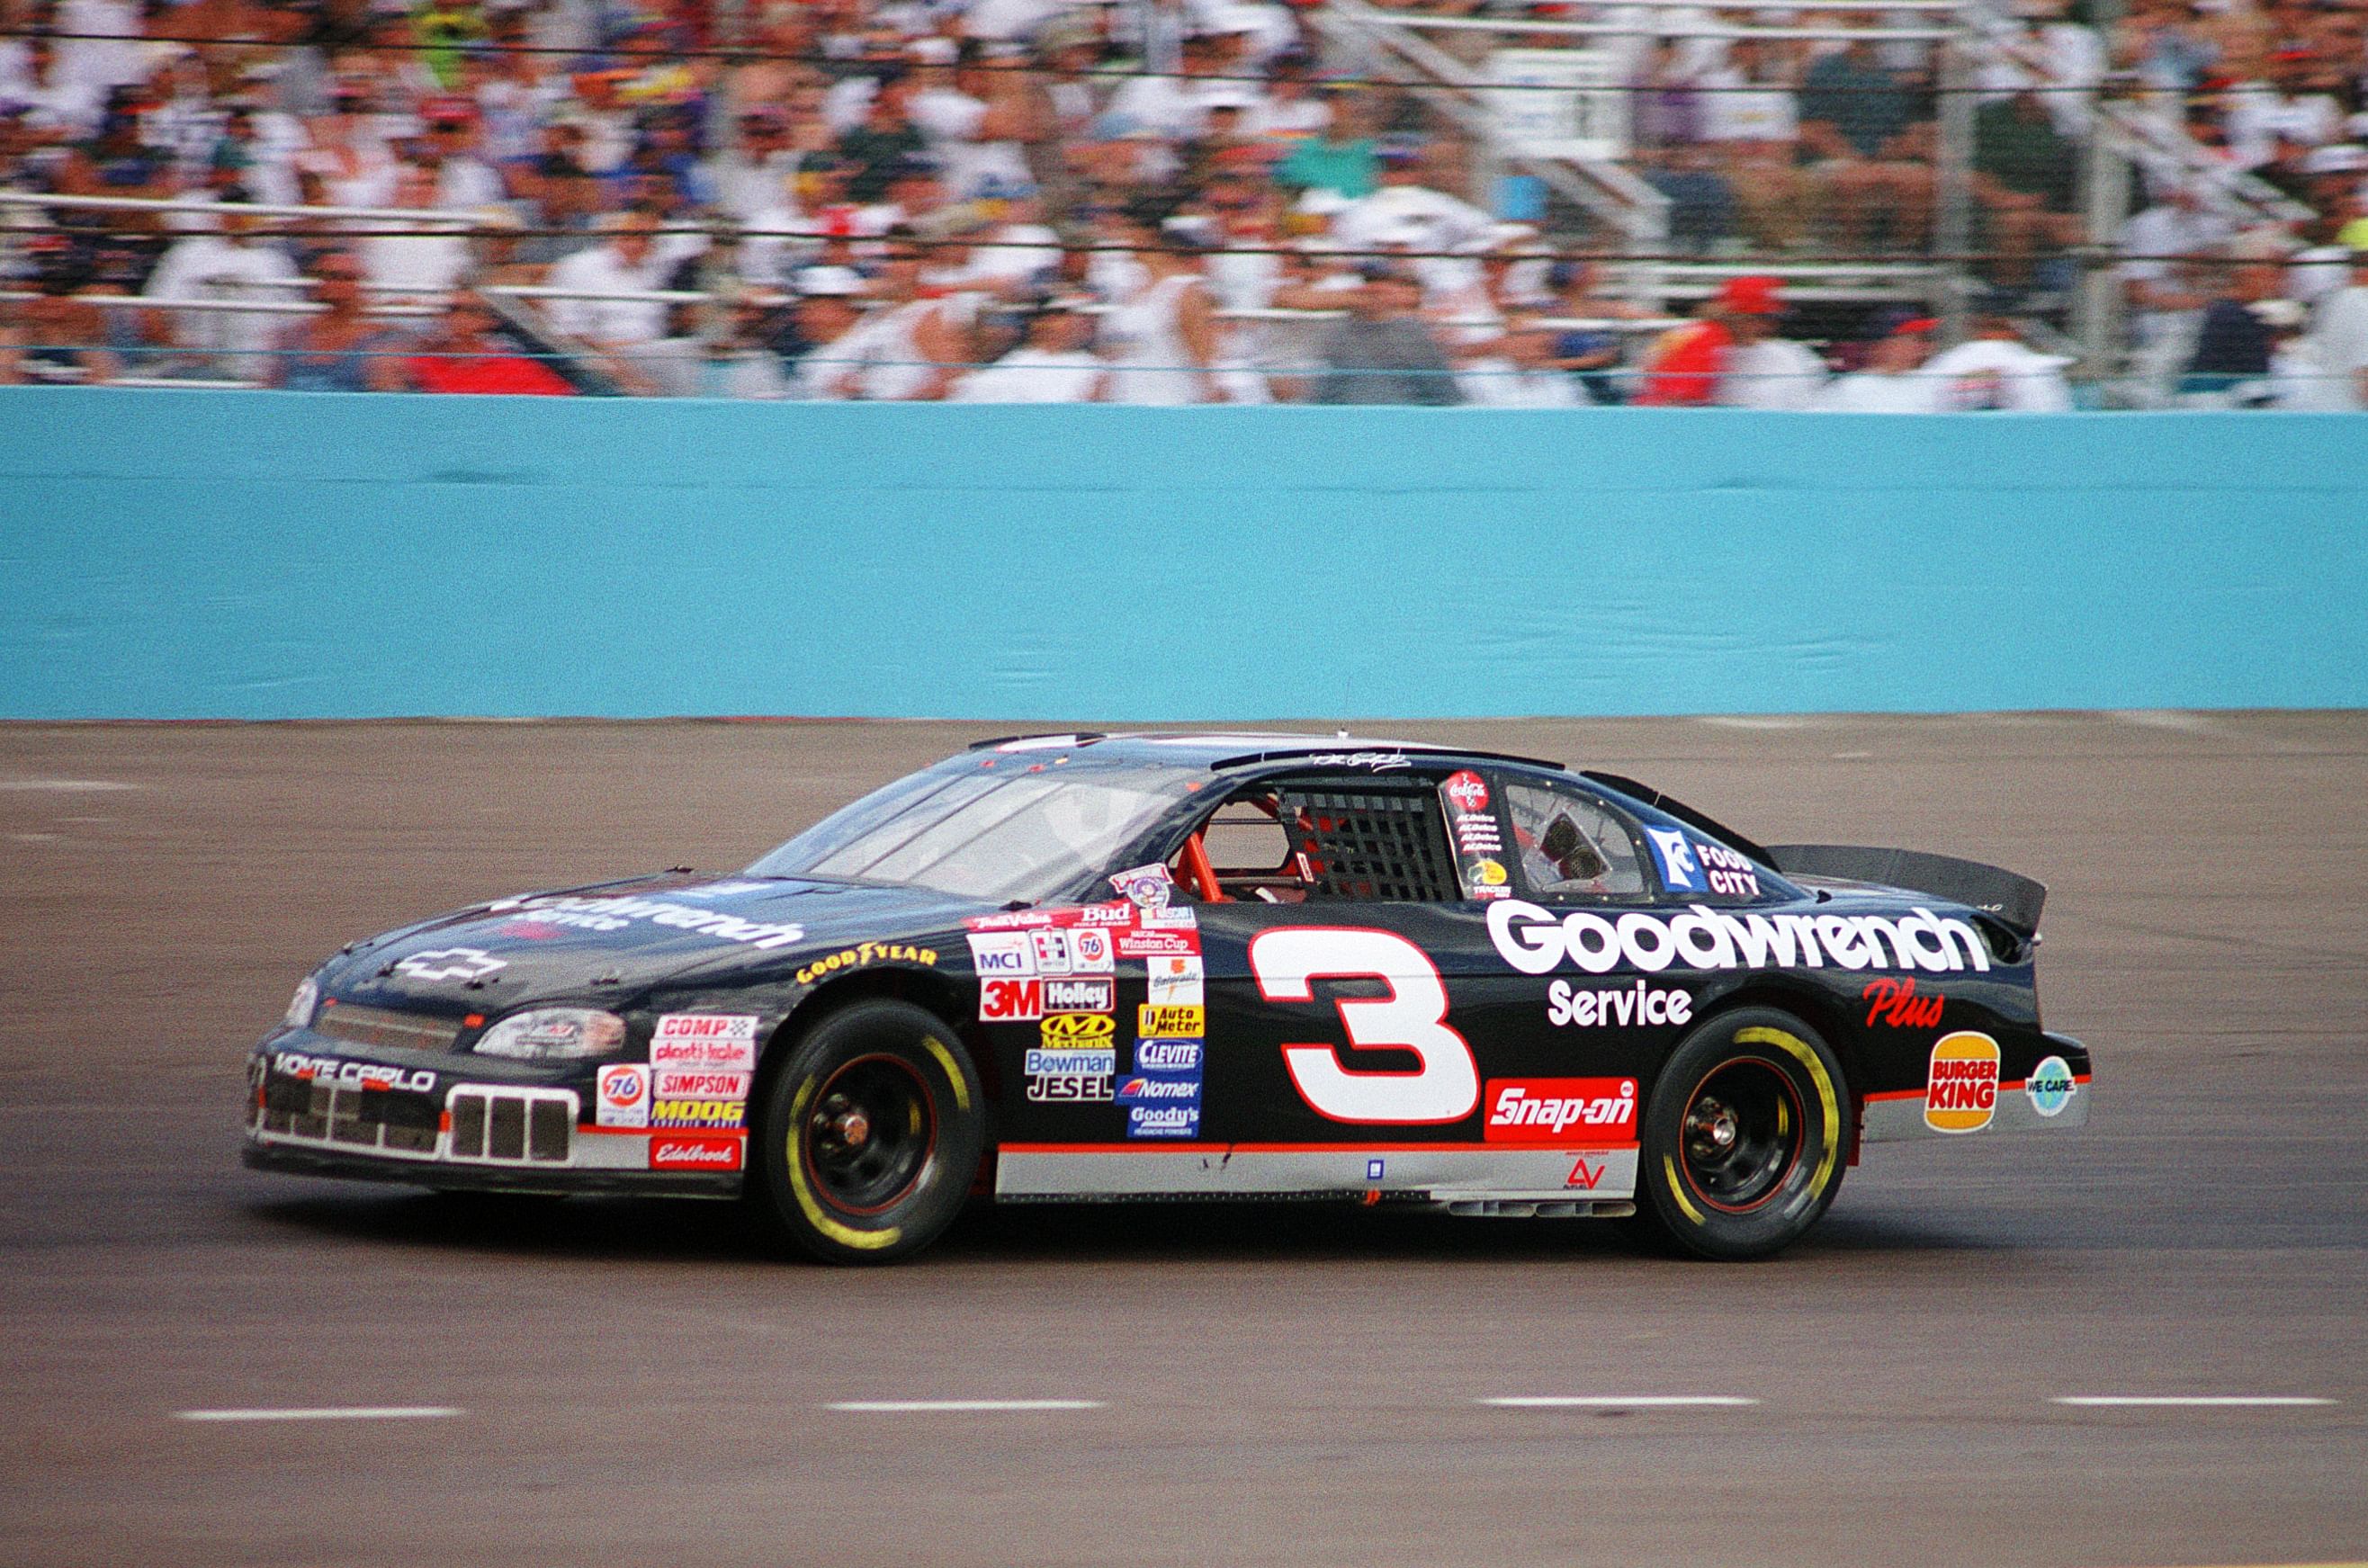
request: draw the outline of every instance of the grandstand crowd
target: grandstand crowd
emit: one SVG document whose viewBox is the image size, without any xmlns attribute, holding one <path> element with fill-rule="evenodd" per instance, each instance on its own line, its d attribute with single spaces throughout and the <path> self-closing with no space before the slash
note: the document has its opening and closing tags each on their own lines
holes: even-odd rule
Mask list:
<svg viewBox="0 0 2368 1568">
<path fill-rule="evenodd" d="M 2368 0 L 2135 0 L 2106 17 L 2072 0 L 2019 0 L 1987 17 L 1994 44 L 1975 82 L 1964 266 L 1980 294 L 1960 342 L 1917 300 L 1804 307 L 1796 262 L 1930 255 L 1940 241 L 1935 140 L 1944 97 L 1931 42 L 1880 36 L 1770 37 L 1805 14 L 1770 6 L 1652 9 L 1628 54 L 1629 165 L 1668 204 L 1667 258 L 1733 262 L 1684 307 L 1638 285 L 1623 237 L 1505 180 L 1474 133 L 1326 35 L 1314 5 L 1264 0 L 0 0 L 0 382 L 245 383 L 304 390 L 633 393 L 853 400 L 1426 403 L 1550 407 L 1615 402 L 1874 411 L 2070 406 L 2083 369 L 2055 334 L 2090 265 L 2111 267 L 2127 364 L 2152 367 L 2163 401 L 2296 409 L 2368 408 Z M 2086 151 L 2106 97 L 2159 119 L 2190 155 L 2146 167 L 2111 256 L 2083 257 Z M 1380 0 L 1382 9 L 1544 23 L 1636 15 L 1615 5 Z M 2273 221 L 2233 217 L 2214 184 L 2241 176 L 2289 206 Z M 1523 34 L 1444 33 L 1440 48 L 1469 63 Z"/>
</svg>

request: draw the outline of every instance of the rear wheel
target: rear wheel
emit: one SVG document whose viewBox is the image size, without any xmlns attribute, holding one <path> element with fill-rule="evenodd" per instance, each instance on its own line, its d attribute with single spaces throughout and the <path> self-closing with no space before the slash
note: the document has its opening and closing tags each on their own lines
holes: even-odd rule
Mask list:
<svg viewBox="0 0 2368 1568">
<path fill-rule="evenodd" d="M 1752 1007 L 1708 1019 L 1678 1046 L 1654 1085 L 1641 1136 L 1640 1216 L 1683 1250 L 1709 1259 L 1737 1260 L 1770 1256 L 1798 1238 L 1831 1204 L 1842 1179 L 1850 1103 L 1839 1061 L 1816 1033 L 1790 1014 Z"/>
<path fill-rule="evenodd" d="M 934 1015 L 905 1002 L 873 1000 L 856 1003 L 820 1020 L 801 1039 L 766 1092 L 755 1138 L 751 1188 L 791 1238 L 811 1254 L 832 1263 L 882 1263 L 906 1256 L 932 1241 L 960 1210 L 981 1157 L 985 1117 L 977 1074 L 954 1033 Z"/>
</svg>

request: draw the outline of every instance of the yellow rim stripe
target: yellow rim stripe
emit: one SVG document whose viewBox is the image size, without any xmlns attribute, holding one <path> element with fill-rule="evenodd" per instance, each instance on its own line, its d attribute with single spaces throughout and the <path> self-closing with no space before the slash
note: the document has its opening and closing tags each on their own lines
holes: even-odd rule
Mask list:
<svg viewBox="0 0 2368 1568">
<path fill-rule="evenodd" d="M 951 1084 L 958 1107 L 966 1112 L 970 1108 L 970 1100 L 963 1074 L 960 1070 L 948 1047 L 935 1037 L 924 1035 L 923 1043 L 945 1071 Z"/>
<path fill-rule="evenodd" d="M 1812 1193 L 1821 1193 L 1834 1168 L 1842 1137 L 1837 1092 L 1819 1058 L 1805 1042 L 1784 1031 L 1762 1026 L 1741 1029 L 1736 1036 L 1737 1043 L 1775 1045 L 1788 1051 L 1804 1065 L 1816 1084 L 1830 1136 L 1813 1179 Z"/>
<path fill-rule="evenodd" d="M 1664 1154 L 1665 1173 L 1668 1185 L 1673 1198 L 1689 1220 L 1699 1226 L 1704 1222 L 1704 1218 L 1685 1195 L 1682 1180 L 1675 1166 L 1673 1157 Z"/>
<path fill-rule="evenodd" d="M 875 1231 L 863 1231 L 844 1224 L 828 1214 L 818 1202 L 805 1180 L 799 1135 L 804 1125 L 804 1113 L 814 1087 L 811 1077 L 800 1085 L 793 1099 L 791 1128 L 787 1139 L 787 1165 L 793 1194 L 803 1214 L 821 1233 L 844 1245 L 860 1250 L 875 1250 L 894 1244 L 901 1237 L 901 1227 L 890 1226 Z"/>
</svg>

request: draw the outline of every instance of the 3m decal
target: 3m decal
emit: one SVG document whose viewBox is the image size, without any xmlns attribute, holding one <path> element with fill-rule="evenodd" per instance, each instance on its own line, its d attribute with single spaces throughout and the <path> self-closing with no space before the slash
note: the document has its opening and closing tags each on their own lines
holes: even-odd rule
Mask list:
<svg viewBox="0 0 2368 1568">
<path fill-rule="evenodd" d="M 1466 813 L 1477 813 L 1487 811 L 1490 798 L 1486 784 L 1479 774 L 1467 770 L 1461 770 L 1449 777 L 1442 785 L 1443 792 L 1458 811 Z"/>
<path fill-rule="evenodd" d="M 1114 981 L 1110 978 L 1044 978 L 1042 984 L 1043 1007 L 1047 1013 L 1109 1013 L 1114 1007 Z"/>
<path fill-rule="evenodd" d="M 2042 1118 L 2052 1118 L 2061 1113 L 2077 1094 L 2078 1086 L 2068 1064 L 2061 1056 L 2050 1055 L 2033 1068 L 2024 1083 L 2025 1093 L 2033 1110 Z"/>
<path fill-rule="evenodd" d="M 1558 1027 L 1632 1027 L 1659 1025 L 1683 1025 L 1691 1021 L 1692 999 L 1689 993 L 1678 988 L 1656 988 L 1641 979 L 1625 987 L 1583 990 L 1557 978 L 1548 986 L 1548 1022 Z"/>
<path fill-rule="evenodd" d="M 1351 1049 L 1411 1051 L 1420 1064 L 1415 1071 L 1351 1071 L 1331 1044 L 1286 1044 L 1282 1054 L 1295 1087 L 1312 1109 L 1332 1120 L 1369 1123 L 1429 1123 L 1459 1120 L 1478 1104 L 1480 1085 L 1474 1055 L 1464 1039 L 1444 1022 L 1449 1002 L 1443 983 L 1427 954 L 1401 936 L 1376 929 L 1301 926 L 1261 931 L 1248 945 L 1249 964 L 1266 1001 L 1309 1002 L 1315 978 L 1381 980 L 1390 990 L 1388 997 L 1338 997 L 1334 1004 Z"/>
<path fill-rule="evenodd" d="M 1871 1028 L 1879 1023 L 1893 1028 L 1937 1028 L 1941 1022 L 1944 998 L 1939 995 L 1919 995 L 1916 990 L 1917 982 L 1913 976 L 1899 979 L 1882 977 L 1870 982 L 1861 991 L 1861 998 L 1869 1003 L 1864 1023 Z"/>
<path fill-rule="evenodd" d="M 419 952 L 400 960 L 393 966 L 396 973 L 425 982 L 455 981 L 466 982 L 482 979 L 507 966 L 506 961 L 475 948 L 453 948 Z"/>
<path fill-rule="evenodd" d="M 1114 1050 L 1115 1019 L 1110 1013 L 1053 1013 L 1044 1017 L 1039 1027 L 1043 1047 L 1055 1048 L 1098 1044 L 1099 1049 Z"/>
<path fill-rule="evenodd" d="M 973 933 L 966 935 L 974 970 L 982 977 L 1026 976 L 1036 973 L 1032 933 L 1019 932 Z"/>
<path fill-rule="evenodd" d="M 747 1096 L 754 1074 L 746 1071 L 666 1068 L 655 1072 L 649 1092 L 659 1098 L 698 1097 L 741 1100 Z"/>
<path fill-rule="evenodd" d="M 653 1170 L 691 1170 L 733 1171 L 742 1168 L 743 1140 L 737 1136 L 669 1134 L 651 1137 L 649 1165 Z"/>
<path fill-rule="evenodd" d="M 1138 1007 L 1136 1032 L 1140 1038 L 1198 1038 L 1205 1034 L 1205 1008 L 1198 1006 L 1165 1006 L 1143 1005 Z"/>
<path fill-rule="evenodd" d="M 985 979 L 981 984 L 980 1017 L 982 1021 L 1034 1021 L 1043 1017 L 1042 980 L 1031 977 L 1024 979 Z"/>
<path fill-rule="evenodd" d="M 1942 1037 L 1933 1048 L 1930 1064 L 1924 1117 L 1927 1126 L 1938 1131 L 1952 1133 L 1972 1132 L 1987 1127 L 1994 1118 L 1999 1078 L 2000 1049 L 1994 1038 L 1975 1031 L 1959 1031 Z"/>
<path fill-rule="evenodd" d="M 806 964 L 795 971 L 795 982 L 800 984 L 807 984 L 834 972 L 883 961 L 898 961 L 926 965 L 935 965 L 938 956 L 934 950 L 908 944 L 878 944 L 866 942 Z"/>
<path fill-rule="evenodd" d="M 1634 1078 L 1551 1078 L 1488 1081 L 1486 1096 L 1487 1110 L 1483 1137 L 1489 1142 L 1627 1146 L 1636 1142 L 1637 1085 Z"/>
<path fill-rule="evenodd" d="M 1968 922 L 1919 908 L 1904 916 L 1728 914 L 1698 903 L 1673 916 L 1628 911 L 1613 918 L 1587 910 L 1560 915 L 1517 898 L 1494 903 L 1487 914 L 1487 931 L 1499 956 L 1515 970 L 1527 974 L 1546 974 L 1565 962 L 1588 972 L 1606 973 L 1623 965 L 1654 973 L 1672 966 L 1700 970 L 1816 967 L 1920 969 L 1930 972 L 1987 971 L 1991 967 L 1983 938 Z"/>
<path fill-rule="evenodd" d="M 1681 831 L 1647 826 L 1645 831 L 1657 863 L 1665 887 L 1673 892 L 1706 892 L 1710 888 L 1688 838 Z"/>
<path fill-rule="evenodd" d="M 596 1125 L 606 1127 L 640 1128 L 647 1126 L 652 1087 L 651 1071 L 640 1065 L 603 1065 L 597 1074 L 595 1103 Z"/>
<path fill-rule="evenodd" d="M 1138 1040 L 1134 1049 L 1133 1064 L 1134 1072 L 1199 1072 L 1203 1061 L 1204 1045 L 1199 1040 Z"/>
<path fill-rule="evenodd" d="M 758 1017 L 748 1015 L 677 1014 L 662 1016 L 655 1024 L 648 1058 L 653 1067 L 680 1067 L 752 1070 L 755 1065 Z"/>
</svg>

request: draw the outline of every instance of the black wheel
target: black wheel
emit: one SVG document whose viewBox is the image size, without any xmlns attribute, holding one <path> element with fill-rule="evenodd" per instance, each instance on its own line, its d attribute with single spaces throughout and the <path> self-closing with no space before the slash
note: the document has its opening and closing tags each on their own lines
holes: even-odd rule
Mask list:
<svg viewBox="0 0 2368 1568">
<path fill-rule="evenodd" d="M 1753 1008 L 1707 1019 L 1680 1043 L 1656 1081 L 1645 1109 L 1640 1143 L 1639 1216 L 1686 1252 L 1711 1259 L 1737 1260 L 1770 1256 L 1802 1235 L 1828 1208 L 1842 1180 L 1850 1105 L 1840 1064 L 1819 1036 L 1798 1019 L 1778 1010 Z"/>
<path fill-rule="evenodd" d="M 871 999 L 832 1013 L 809 1029 L 768 1084 L 753 1139 L 751 1192 L 795 1243 L 820 1258 L 836 1263 L 882 1263 L 911 1254 L 934 1239 L 960 1210 L 982 1155 L 985 1117 L 978 1075 L 951 1029 L 928 1011 L 902 1002 Z"/>
</svg>

